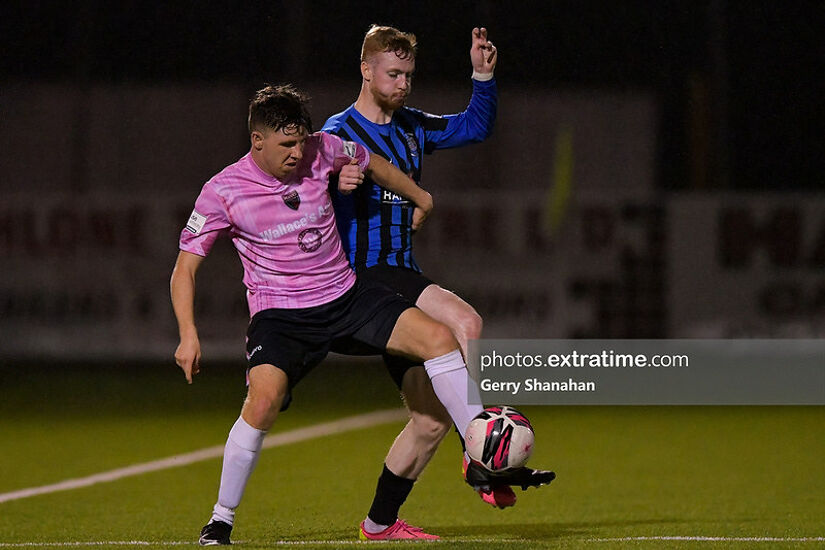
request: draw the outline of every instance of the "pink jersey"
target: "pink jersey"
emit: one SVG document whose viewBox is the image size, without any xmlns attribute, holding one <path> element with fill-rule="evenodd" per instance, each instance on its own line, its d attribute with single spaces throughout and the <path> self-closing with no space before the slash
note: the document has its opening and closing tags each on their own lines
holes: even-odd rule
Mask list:
<svg viewBox="0 0 825 550">
<path fill-rule="evenodd" d="M 203 187 L 190 218 L 180 236 L 180 250 L 206 257 L 219 235 L 229 234 L 242 262 L 250 316 L 262 310 L 272 308 L 305 308 L 327 303 L 339 297 L 353 286 L 356 279 L 343 251 L 328 190 L 329 177 L 355 158 L 363 170 L 369 163 L 369 150 L 358 144 L 343 141 L 334 135 L 319 132 L 309 136 L 306 142 L 302 160 L 294 172 L 283 182 L 259 168 L 249 153 L 210 179 Z"/>
</svg>

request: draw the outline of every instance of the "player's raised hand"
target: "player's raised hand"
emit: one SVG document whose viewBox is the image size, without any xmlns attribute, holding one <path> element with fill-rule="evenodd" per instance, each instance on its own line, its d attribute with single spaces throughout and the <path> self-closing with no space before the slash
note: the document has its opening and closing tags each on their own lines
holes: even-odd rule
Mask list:
<svg viewBox="0 0 825 550">
<path fill-rule="evenodd" d="M 470 53 L 472 66 L 474 71 L 481 74 L 487 74 L 492 73 L 496 65 L 498 59 L 497 50 L 493 44 L 488 40 L 486 28 L 483 27 L 479 28 L 474 28 L 472 32 L 472 44 Z"/>
<path fill-rule="evenodd" d="M 345 195 L 349 194 L 364 182 L 364 174 L 360 167 L 356 158 L 353 158 L 348 165 L 346 165 L 340 170 L 339 177 L 338 188 L 339 192 Z"/>
<path fill-rule="evenodd" d="M 199 374 L 201 353 L 198 336 L 191 337 L 182 337 L 181 341 L 176 350 L 175 355 L 176 364 L 182 369 L 188 383 L 191 384 L 194 375 Z"/>
</svg>

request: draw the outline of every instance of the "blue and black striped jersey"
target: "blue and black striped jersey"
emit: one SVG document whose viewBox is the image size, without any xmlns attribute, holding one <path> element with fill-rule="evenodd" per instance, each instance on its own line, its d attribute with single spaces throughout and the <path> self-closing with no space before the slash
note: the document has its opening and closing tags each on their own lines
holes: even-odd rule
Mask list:
<svg viewBox="0 0 825 550">
<path fill-rule="evenodd" d="M 421 182 L 422 154 L 481 141 L 491 134 L 496 114 L 497 102 L 495 79 L 482 82 L 473 80 L 473 93 L 467 108 L 462 113 L 440 116 L 429 114 L 414 108 L 404 107 L 395 112 L 389 124 L 376 124 L 366 119 L 352 106 L 328 119 L 322 130 L 366 146 L 373 154 L 379 154 L 411 177 L 419 186 Z M 351 265 L 358 271 L 377 264 L 405 267 L 421 272 L 412 255 L 412 234 L 411 229 L 413 206 L 410 202 L 382 188 L 367 178 L 361 186 L 348 196 L 337 192 L 337 181 L 332 181 L 330 186 L 339 232 Z"/>
</svg>

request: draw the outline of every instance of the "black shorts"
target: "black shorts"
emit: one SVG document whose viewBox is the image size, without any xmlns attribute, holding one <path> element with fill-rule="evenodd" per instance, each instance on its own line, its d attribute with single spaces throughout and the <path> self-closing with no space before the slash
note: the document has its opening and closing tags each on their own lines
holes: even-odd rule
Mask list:
<svg viewBox="0 0 825 550">
<path fill-rule="evenodd" d="M 399 294 L 414 304 L 426 288 L 435 283 L 423 275 L 408 268 L 391 266 L 383 264 L 379 264 L 360 271 L 358 275 L 361 279 L 383 284 Z M 410 368 L 420 365 L 420 362 L 383 352 L 383 357 L 389 373 L 398 388 L 401 389 L 404 375 Z"/>
<path fill-rule="evenodd" d="M 402 267 L 391 266 L 384 264 L 378 264 L 359 271 L 358 274 L 359 279 L 377 282 L 387 286 L 414 304 L 426 287 L 435 283 L 420 273 L 408 268 Z"/>
<path fill-rule="evenodd" d="M 357 280 L 355 285 L 342 296 L 324 305 L 309 308 L 287 309 L 274 308 L 261 311 L 254 315 L 247 330 L 247 356 L 249 369 L 262 364 L 272 364 L 287 373 L 290 391 L 281 409 L 285 410 L 291 400 L 291 390 L 307 373 L 324 359 L 335 343 L 344 346 L 351 342 L 384 351 L 399 316 L 414 304 L 375 282 Z"/>
</svg>

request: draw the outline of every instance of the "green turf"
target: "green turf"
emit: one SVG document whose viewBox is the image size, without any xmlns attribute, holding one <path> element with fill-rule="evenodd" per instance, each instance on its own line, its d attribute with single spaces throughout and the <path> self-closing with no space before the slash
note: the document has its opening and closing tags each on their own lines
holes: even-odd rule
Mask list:
<svg viewBox="0 0 825 550">
<path fill-rule="evenodd" d="M 524 407 L 537 429 L 537 445 L 532 464 L 553 466 L 559 477 L 550 487 L 519 493 L 516 508 L 494 511 L 461 482 L 457 439 L 449 435 L 401 511 L 404 518 L 446 538 L 434 548 L 482 549 L 585 548 L 824 548 L 825 542 L 597 541 L 623 537 L 668 536 L 762 537 L 825 537 L 825 407 Z M 221 366 L 208 369 L 189 387 L 175 369 L 133 365 L 41 367 L 1 367 L 4 398 L 0 404 L 0 493 L 45 484 L 222 443 L 243 399 L 243 371 Z M 281 548 L 280 541 L 355 541 L 356 526 L 368 509 L 383 457 L 401 422 L 265 450 L 239 512 L 233 537 L 245 548 Z M 193 541 L 216 496 L 220 460 L 211 460 L 86 488 L 0 503 L 0 544 L 18 543 L 128 541 Z M 334 363 L 322 366 L 296 389 L 296 405 L 275 424 L 278 431 L 399 405 L 398 395 L 375 362 L 362 367 Z M 371 548 L 397 548 L 399 544 L 367 544 Z M 332 543 L 299 548 L 333 548 L 343 545 Z"/>
</svg>

